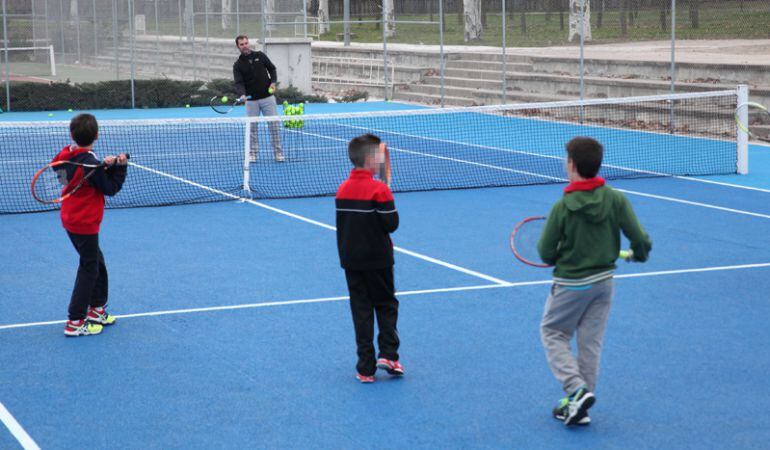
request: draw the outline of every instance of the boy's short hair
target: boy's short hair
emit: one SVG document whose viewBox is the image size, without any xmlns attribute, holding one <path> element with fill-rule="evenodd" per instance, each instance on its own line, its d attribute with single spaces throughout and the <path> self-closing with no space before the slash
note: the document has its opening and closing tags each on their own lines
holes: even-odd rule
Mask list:
<svg viewBox="0 0 770 450">
<path fill-rule="evenodd" d="M 354 138 L 349 142 L 348 149 L 349 158 L 356 168 L 363 168 L 365 165 L 367 156 L 375 152 L 381 142 L 380 138 L 372 134 L 365 134 Z"/>
<path fill-rule="evenodd" d="M 579 175 L 584 178 L 592 178 L 597 175 L 601 166 L 603 155 L 603 145 L 591 137 L 575 137 L 566 144 L 566 150 L 568 155 L 568 159 L 571 160 Z"/>
<path fill-rule="evenodd" d="M 237 46 L 238 45 L 240 41 L 244 39 L 248 39 L 248 36 L 244 35 L 239 35 L 235 38 L 235 42 Z"/>
<path fill-rule="evenodd" d="M 85 113 L 75 116 L 70 123 L 70 130 L 72 137 L 78 146 L 85 147 L 91 145 L 96 140 L 98 133 L 98 124 L 96 118 L 90 114 Z"/>
</svg>

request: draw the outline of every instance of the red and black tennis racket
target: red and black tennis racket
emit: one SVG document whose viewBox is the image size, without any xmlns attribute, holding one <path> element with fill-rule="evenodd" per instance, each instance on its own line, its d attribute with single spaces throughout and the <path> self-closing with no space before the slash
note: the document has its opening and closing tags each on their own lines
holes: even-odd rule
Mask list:
<svg viewBox="0 0 770 450">
<path fill-rule="evenodd" d="M 520 261 L 531 266 L 543 268 L 552 267 L 551 265 L 542 262 L 537 251 L 537 245 L 542 235 L 547 219 L 544 215 L 528 217 L 516 224 L 510 236 L 510 247 L 515 257 Z M 618 258 L 631 262 L 633 259 L 633 250 L 620 250 Z"/>
<path fill-rule="evenodd" d="M 97 170 L 103 170 L 109 166 L 102 162 L 98 164 L 87 164 L 69 161 L 56 161 L 45 165 L 34 174 L 31 184 L 31 193 L 34 199 L 39 202 L 45 204 L 59 204 L 77 192 Z M 79 166 L 82 170 L 82 175 L 74 185 L 68 178 L 67 171 L 67 166 Z M 126 158 L 130 158 L 130 155 L 126 154 Z"/>
<path fill-rule="evenodd" d="M 542 262 L 537 251 L 537 244 L 541 236 L 546 223 L 546 216 L 533 216 L 528 217 L 516 224 L 510 236 L 510 245 L 514 255 L 519 261 L 531 266 L 545 268 L 551 266 Z"/>
</svg>

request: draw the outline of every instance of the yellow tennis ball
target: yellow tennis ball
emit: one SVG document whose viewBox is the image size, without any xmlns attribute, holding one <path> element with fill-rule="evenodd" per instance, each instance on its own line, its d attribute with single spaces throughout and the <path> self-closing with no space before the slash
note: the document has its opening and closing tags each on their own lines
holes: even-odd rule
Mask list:
<svg viewBox="0 0 770 450">
<path fill-rule="evenodd" d="M 54 114 L 52 113 L 48 113 L 48 117 L 53 117 Z"/>
<path fill-rule="evenodd" d="M 271 94 L 273 94 L 275 90 L 274 88 L 270 87 L 268 89 L 268 93 Z"/>
<path fill-rule="evenodd" d="M 221 102 L 224 103 L 228 102 L 228 100 L 229 100 L 227 96 L 223 96 L 221 99 Z"/>
<path fill-rule="evenodd" d="M 190 108 L 190 104 L 186 104 L 185 106 L 186 108 Z"/>
<path fill-rule="evenodd" d="M 74 109 L 70 108 L 66 111 L 71 112 L 73 112 L 73 110 Z"/>
</svg>

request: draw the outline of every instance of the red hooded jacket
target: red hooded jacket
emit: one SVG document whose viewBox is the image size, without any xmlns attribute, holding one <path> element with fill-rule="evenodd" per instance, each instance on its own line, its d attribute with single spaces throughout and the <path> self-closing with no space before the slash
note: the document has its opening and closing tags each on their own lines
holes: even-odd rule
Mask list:
<svg viewBox="0 0 770 450">
<path fill-rule="evenodd" d="M 114 196 L 121 189 L 127 173 L 127 166 L 113 166 L 102 168 L 91 169 L 72 164 L 60 165 L 66 172 L 66 179 L 68 183 L 63 189 L 62 194 L 66 194 L 70 190 L 74 188 L 89 171 L 96 170 L 76 192 L 62 202 L 60 214 L 63 227 L 68 231 L 75 234 L 98 234 L 103 217 L 105 202 L 104 195 Z M 99 164 L 100 162 L 91 150 L 71 145 L 63 148 L 53 161 L 70 161 L 85 164 Z"/>
</svg>

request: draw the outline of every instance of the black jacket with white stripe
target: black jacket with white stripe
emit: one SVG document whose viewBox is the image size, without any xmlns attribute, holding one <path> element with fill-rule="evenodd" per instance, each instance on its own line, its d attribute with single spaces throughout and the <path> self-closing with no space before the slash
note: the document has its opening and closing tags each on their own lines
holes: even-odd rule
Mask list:
<svg viewBox="0 0 770 450">
<path fill-rule="evenodd" d="M 335 199 L 336 207 L 337 242 L 341 266 L 347 270 L 374 270 L 392 267 L 394 263 L 392 242 L 389 235 L 398 228 L 399 218 L 390 189 L 383 183 L 374 179 L 371 171 L 363 169 L 353 169 L 349 177 L 339 188 Z"/>
</svg>

